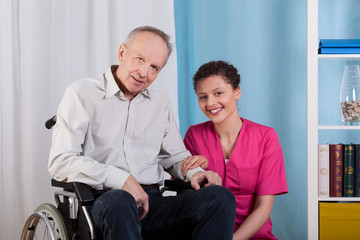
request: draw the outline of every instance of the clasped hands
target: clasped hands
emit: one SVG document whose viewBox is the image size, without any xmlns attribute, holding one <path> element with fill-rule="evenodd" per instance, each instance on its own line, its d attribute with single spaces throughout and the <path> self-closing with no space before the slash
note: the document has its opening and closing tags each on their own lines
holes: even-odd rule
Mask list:
<svg viewBox="0 0 360 240">
<path fill-rule="evenodd" d="M 145 217 L 149 210 L 148 196 L 135 178 L 134 176 L 130 175 L 124 184 L 122 189 L 130 193 L 134 197 L 136 204 L 137 208 L 141 208 L 143 209 L 139 217 L 140 221 Z M 194 174 L 190 180 L 192 186 L 195 190 L 199 190 L 203 186 L 218 185 L 222 185 L 222 180 L 217 173 L 210 171 L 199 171 Z M 184 177 L 189 169 L 193 169 L 199 166 L 203 168 L 207 168 L 208 164 L 207 159 L 203 156 L 199 155 L 194 155 L 196 156 L 191 156 L 185 159 L 183 162 L 181 170 Z"/>
</svg>

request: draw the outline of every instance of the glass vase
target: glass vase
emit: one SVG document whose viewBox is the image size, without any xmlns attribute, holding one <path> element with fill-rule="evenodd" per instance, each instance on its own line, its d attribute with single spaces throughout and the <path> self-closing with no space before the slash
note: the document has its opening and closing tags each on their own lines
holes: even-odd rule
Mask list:
<svg viewBox="0 0 360 240">
<path fill-rule="evenodd" d="M 342 118 L 343 125 L 359 125 L 360 121 L 360 69 L 359 65 L 346 65 L 344 69 L 343 78 L 342 78 L 340 94 L 340 106 Z"/>
</svg>

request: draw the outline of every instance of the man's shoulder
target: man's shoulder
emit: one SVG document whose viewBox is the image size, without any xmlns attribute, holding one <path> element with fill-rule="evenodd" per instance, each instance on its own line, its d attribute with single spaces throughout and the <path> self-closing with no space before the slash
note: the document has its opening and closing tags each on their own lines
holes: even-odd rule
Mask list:
<svg viewBox="0 0 360 240">
<path fill-rule="evenodd" d="M 158 87 L 149 87 L 148 89 L 150 97 L 153 99 L 157 99 L 157 100 L 170 102 L 171 100 L 171 99 L 167 92 L 164 90 Z"/>
<path fill-rule="evenodd" d="M 96 78 L 85 77 L 75 81 L 70 84 L 69 87 L 70 88 L 78 90 L 84 88 L 96 88 L 103 87 L 103 81 L 101 81 L 100 77 Z"/>
<path fill-rule="evenodd" d="M 67 87 L 66 91 L 76 93 L 74 94 L 81 95 L 87 95 L 87 93 L 92 94 L 94 94 L 94 92 L 103 92 L 104 90 L 104 82 L 101 78 L 101 77 L 96 78 L 84 77 L 86 78 L 82 78 L 73 82 Z"/>
</svg>

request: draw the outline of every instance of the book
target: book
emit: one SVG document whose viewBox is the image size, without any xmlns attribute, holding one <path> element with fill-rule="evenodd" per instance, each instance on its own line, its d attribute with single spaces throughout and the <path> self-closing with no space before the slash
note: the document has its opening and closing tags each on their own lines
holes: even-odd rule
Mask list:
<svg viewBox="0 0 360 240">
<path fill-rule="evenodd" d="M 342 197 L 343 193 L 343 145 L 341 144 L 330 144 L 330 197 Z"/>
<path fill-rule="evenodd" d="M 360 145 L 358 144 L 356 144 L 355 147 L 355 181 L 355 197 L 360 197 Z"/>
<path fill-rule="evenodd" d="M 354 168 L 355 170 L 355 146 L 352 144 L 344 144 L 343 146 L 344 150 L 343 155 L 343 184 L 344 182 L 343 191 L 343 196 L 346 197 L 354 197 L 355 193 L 354 183 L 355 179 Z"/>
<path fill-rule="evenodd" d="M 319 53 L 320 54 L 360 54 L 360 47 L 351 47 L 347 48 L 343 47 L 336 48 L 338 47 L 328 47 L 326 48 L 322 47 L 324 48 L 319 48 L 318 54 Z"/>
<path fill-rule="evenodd" d="M 360 39 L 320 39 L 319 42 L 319 48 L 360 48 Z"/>
<path fill-rule="evenodd" d="M 319 180 L 318 178 L 319 184 L 319 197 L 329 198 L 329 144 L 319 144 L 318 152 L 319 154 L 319 176 L 318 174 Z"/>
</svg>

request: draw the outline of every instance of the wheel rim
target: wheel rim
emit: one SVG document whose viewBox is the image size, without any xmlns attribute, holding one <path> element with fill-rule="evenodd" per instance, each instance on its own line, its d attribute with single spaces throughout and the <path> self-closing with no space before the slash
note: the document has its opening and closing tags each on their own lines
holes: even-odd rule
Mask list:
<svg viewBox="0 0 360 240">
<path fill-rule="evenodd" d="M 23 235 L 21 239 L 27 239 L 34 240 L 41 239 L 64 240 L 68 240 L 66 229 L 65 225 L 61 216 L 59 212 L 53 205 L 49 204 L 41 204 L 29 218 L 24 228 Z"/>
</svg>

